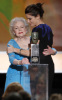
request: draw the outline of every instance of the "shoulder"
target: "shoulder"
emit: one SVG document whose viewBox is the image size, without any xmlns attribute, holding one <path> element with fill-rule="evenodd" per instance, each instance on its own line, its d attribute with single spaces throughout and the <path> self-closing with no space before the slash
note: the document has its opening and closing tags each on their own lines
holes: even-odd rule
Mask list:
<svg viewBox="0 0 62 100">
<path fill-rule="evenodd" d="M 36 27 L 39 28 L 44 29 L 44 28 L 52 30 L 51 29 L 51 27 L 49 25 L 45 24 L 41 24 Z"/>
<path fill-rule="evenodd" d="M 33 31 L 38 29 L 42 29 L 46 28 L 51 29 L 51 27 L 49 25 L 45 24 L 39 24 L 37 27 L 33 28 Z"/>
<path fill-rule="evenodd" d="M 51 27 L 49 25 L 45 24 L 45 28 L 46 28 L 51 31 L 52 31 Z"/>
</svg>

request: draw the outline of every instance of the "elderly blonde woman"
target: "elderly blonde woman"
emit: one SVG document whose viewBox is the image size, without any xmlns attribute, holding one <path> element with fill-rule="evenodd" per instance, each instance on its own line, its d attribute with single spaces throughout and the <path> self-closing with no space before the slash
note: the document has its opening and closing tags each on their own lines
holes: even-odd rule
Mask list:
<svg viewBox="0 0 62 100">
<path fill-rule="evenodd" d="M 24 89 L 26 91 L 30 93 L 30 76 L 27 70 L 28 68 L 28 64 L 30 64 L 29 61 L 29 56 L 28 58 L 29 53 L 27 53 L 23 52 L 21 56 L 21 53 L 20 55 L 14 52 L 10 53 L 8 53 L 10 64 L 10 65 L 7 72 L 6 76 L 5 89 L 5 91 L 7 87 L 10 83 L 15 82 L 17 82 L 21 84 L 21 85 Z M 15 48 L 17 48 L 21 50 L 22 49 L 26 51 L 29 51 L 28 45 L 30 42 L 30 37 L 25 35 L 28 33 L 29 33 L 29 26 L 25 19 L 20 17 L 15 17 L 17 18 L 13 18 L 10 23 L 10 28 L 9 26 L 10 30 L 10 33 L 13 38 L 14 39 L 12 39 L 8 42 L 7 47 L 11 46 L 10 45 L 14 47 Z M 23 69 L 25 66 L 26 72 L 24 73 Z M 27 54 L 24 56 L 23 53 Z"/>
</svg>

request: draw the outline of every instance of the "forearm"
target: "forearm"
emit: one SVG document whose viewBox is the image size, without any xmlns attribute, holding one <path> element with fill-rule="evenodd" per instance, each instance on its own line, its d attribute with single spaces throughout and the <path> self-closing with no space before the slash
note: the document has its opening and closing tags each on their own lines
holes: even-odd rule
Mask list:
<svg viewBox="0 0 62 100">
<path fill-rule="evenodd" d="M 22 65 L 22 60 L 20 60 L 14 59 L 13 64 L 16 65 Z"/>
<path fill-rule="evenodd" d="M 14 48 L 13 52 L 20 54 L 20 49 L 16 48 Z"/>
<path fill-rule="evenodd" d="M 30 56 L 30 50 L 26 50 L 15 48 L 11 45 L 9 45 L 9 47 L 7 49 L 7 53 L 15 53 L 20 54 L 26 56 Z"/>
<path fill-rule="evenodd" d="M 21 65 L 26 64 L 30 64 L 29 60 L 27 59 L 29 58 L 24 58 L 21 60 L 14 59 L 13 64 L 16 65 Z"/>
<path fill-rule="evenodd" d="M 14 48 L 14 52 L 25 56 L 30 56 L 30 50 L 24 50 L 16 48 Z"/>
<path fill-rule="evenodd" d="M 30 50 L 21 50 L 20 53 L 21 54 L 26 56 L 30 56 Z"/>
</svg>

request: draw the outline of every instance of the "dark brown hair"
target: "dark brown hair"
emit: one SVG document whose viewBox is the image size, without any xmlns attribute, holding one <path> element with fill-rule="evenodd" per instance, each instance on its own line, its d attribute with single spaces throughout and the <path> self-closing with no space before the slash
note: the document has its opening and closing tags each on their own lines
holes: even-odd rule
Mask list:
<svg viewBox="0 0 62 100">
<path fill-rule="evenodd" d="M 12 92 L 8 94 L 4 99 L 5 100 L 23 100 L 21 95 L 18 95 L 20 94 L 16 92 Z"/>
<path fill-rule="evenodd" d="M 40 15 L 40 17 L 44 17 L 43 16 L 44 11 L 42 7 L 43 4 L 39 3 L 35 4 L 32 4 L 27 6 L 25 10 L 25 14 L 29 14 L 36 17 L 38 15 Z"/>
<path fill-rule="evenodd" d="M 22 91 L 19 91 L 20 96 L 24 99 L 22 100 L 31 100 L 31 95 L 25 91 L 21 90 Z"/>
<path fill-rule="evenodd" d="M 12 82 L 14 83 L 9 84 L 4 93 L 2 96 L 2 100 L 4 100 L 5 97 L 10 93 L 15 92 L 19 92 L 20 90 L 24 90 L 20 83 L 16 82 Z"/>
</svg>

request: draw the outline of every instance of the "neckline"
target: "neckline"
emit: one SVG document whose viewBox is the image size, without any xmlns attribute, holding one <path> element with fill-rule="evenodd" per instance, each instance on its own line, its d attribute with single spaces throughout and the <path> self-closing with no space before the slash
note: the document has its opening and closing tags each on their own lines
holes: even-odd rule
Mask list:
<svg viewBox="0 0 62 100">
<path fill-rule="evenodd" d="M 37 26 L 44 25 L 45 25 L 45 23 L 44 24 L 40 24 Z"/>
<path fill-rule="evenodd" d="M 20 49 L 27 50 L 28 48 L 27 49 L 21 48 L 17 42 L 13 39 Z"/>
<path fill-rule="evenodd" d="M 41 25 L 47 25 L 45 23 L 44 24 L 40 24 L 37 26 L 33 28 L 35 28 Z"/>
</svg>

